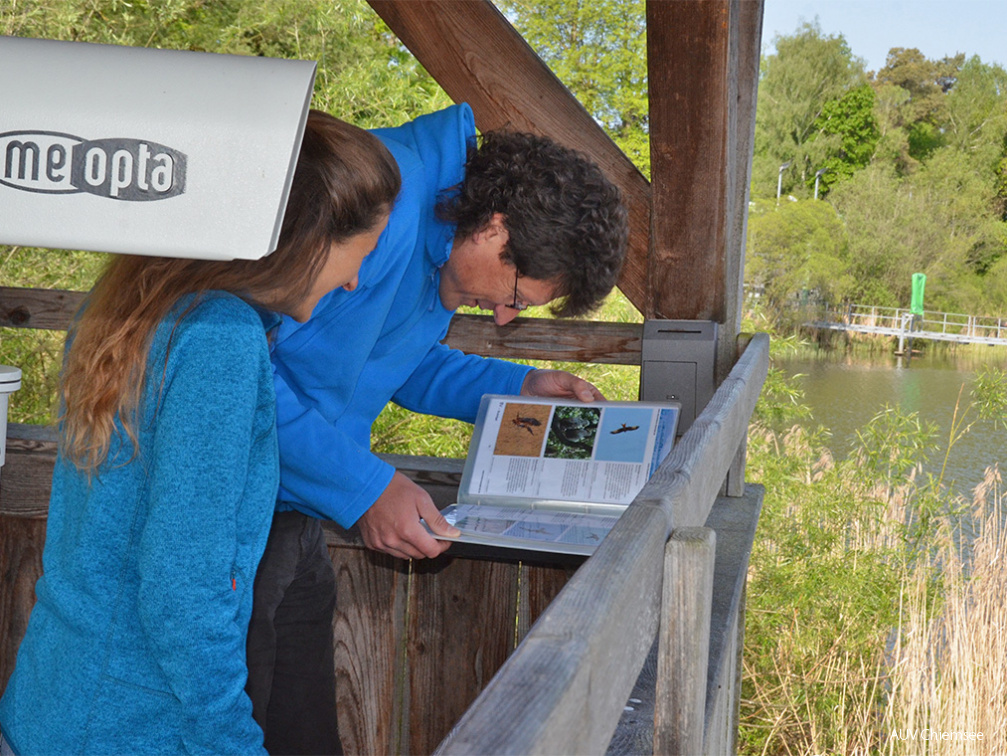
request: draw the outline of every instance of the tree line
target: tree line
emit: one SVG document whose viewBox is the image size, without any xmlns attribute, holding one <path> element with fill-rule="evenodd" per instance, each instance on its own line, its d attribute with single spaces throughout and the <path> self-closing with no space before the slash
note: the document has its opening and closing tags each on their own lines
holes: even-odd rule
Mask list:
<svg viewBox="0 0 1007 756">
<path fill-rule="evenodd" d="M 746 281 L 762 286 L 769 309 L 778 312 L 805 293 L 833 303 L 847 302 L 909 307 L 912 273 L 927 274 L 925 308 L 978 315 L 999 315 L 1007 312 L 1007 72 L 1000 66 L 963 54 L 931 61 L 915 48 L 891 48 L 882 69 L 868 73 L 841 35 L 825 35 L 816 23 L 805 23 L 793 34 L 775 38 L 776 53 L 763 58 L 760 73 L 747 252 Z"/>
</svg>

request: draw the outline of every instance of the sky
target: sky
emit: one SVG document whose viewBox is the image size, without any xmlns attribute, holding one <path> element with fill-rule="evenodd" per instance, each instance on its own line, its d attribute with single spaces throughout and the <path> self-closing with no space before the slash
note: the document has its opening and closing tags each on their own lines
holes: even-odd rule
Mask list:
<svg viewBox="0 0 1007 756">
<path fill-rule="evenodd" d="M 773 40 L 775 35 L 793 35 L 802 21 L 814 22 L 816 16 L 825 35 L 843 35 L 855 56 L 865 59 L 867 71 L 876 71 L 883 67 L 889 49 L 893 47 L 918 48 L 927 59 L 937 59 L 963 52 L 968 57 L 978 54 L 984 63 L 998 63 L 1007 68 L 1007 0 L 764 0 L 763 53 L 774 53 Z"/>
</svg>

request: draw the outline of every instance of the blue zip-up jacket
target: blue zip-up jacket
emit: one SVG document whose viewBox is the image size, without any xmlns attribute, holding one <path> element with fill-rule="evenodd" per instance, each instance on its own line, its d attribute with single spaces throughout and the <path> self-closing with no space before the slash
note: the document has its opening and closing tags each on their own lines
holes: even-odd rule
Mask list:
<svg viewBox="0 0 1007 756">
<path fill-rule="evenodd" d="M 175 326 L 177 315 L 192 299 L 186 296 L 156 329 L 148 359 L 136 458 L 131 460 L 131 445 L 114 441 L 109 457 L 90 479 L 59 455 L 54 472 L 41 577 L 36 586 L 37 601 L 0 707 L 0 724 L 17 754 L 264 754 L 262 732 L 252 717 L 252 705 L 244 691 L 247 674 L 245 645 L 256 571 L 269 531 L 279 479 L 273 380 L 264 326 L 275 325 L 275 315 L 259 312 L 231 294 L 210 293 Z"/>
<path fill-rule="evenodd" d="M 280 510 L 294 509 L 350 527 L 388 486 L 395 469 L 370 452 L 371 425 L 390 399 L 409 410 L 473 422 L 483 393 L 519 394 L 529 367 L 462 353 L 441 344 L 454 313 L 444 308 L 439 297 L 440 267 L 448 260 L 456 228 L 435 218 L 434 207 L 441 193 L 462 182 L 468 141 L 476 134 L 470 106 L 463 104 L 417 118 L 401 127 L 374 130 L 396 159 L 402 176 L 402 189 L 376 249 L 364 260 L 355 292 L 338 289 L 322 299 L 305 325 L 284 317 L 273 353 L 276 370 L 277 415 L 281 462 Z"/>
</svg>

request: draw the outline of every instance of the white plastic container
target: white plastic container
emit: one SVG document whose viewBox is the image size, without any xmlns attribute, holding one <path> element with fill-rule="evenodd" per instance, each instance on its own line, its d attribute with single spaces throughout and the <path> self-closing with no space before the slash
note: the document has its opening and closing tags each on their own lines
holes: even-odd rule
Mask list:
<svg viewBox="0 0 1007 756">
<path fill-rule="evenodd" d="M 14 367 L 0 365 L 0 468 L 4 464 L 5 458 L 8 400 L 9 395 L 21 387 L 21 369 Z"/>
</svg>

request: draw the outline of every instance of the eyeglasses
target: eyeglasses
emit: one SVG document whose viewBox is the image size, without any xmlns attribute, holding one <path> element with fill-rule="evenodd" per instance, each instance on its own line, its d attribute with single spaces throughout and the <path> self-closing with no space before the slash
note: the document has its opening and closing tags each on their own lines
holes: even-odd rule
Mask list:
<svg viewBox="0 0 1007 756">
<path fill-rule="evenodd" d="M 520 276 L 520 272 L 516 269 L 515 276 L 515 280 L 513 298 L 513 303 L 505 305 L 509 308 L 519 312 L 526 310 L 529 305 L 518 301 L 518 280 Z"/>
</svg>

